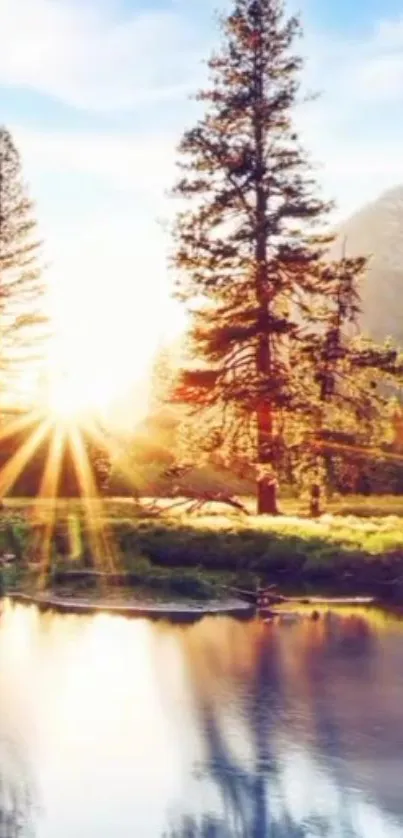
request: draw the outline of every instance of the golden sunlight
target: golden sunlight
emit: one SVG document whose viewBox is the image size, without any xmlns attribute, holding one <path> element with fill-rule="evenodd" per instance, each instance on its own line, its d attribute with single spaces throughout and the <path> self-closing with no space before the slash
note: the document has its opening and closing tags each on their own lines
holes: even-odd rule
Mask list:
<svg viewBox="0 0 403 838">
<path fill-rule="evenodd" d="M 107 381 L 103 390 L 99 382 L 95 382 L 85 374 L 77 372 L 54 372 L 49 383 L 47 398 L 47 406 L 52 416 L 59 421 L 68 423 L 77 421 L 83 416 L 101 409 L 107 406 L 113 395 L 108 390 Z"/>
<path fill-rule="evenodd" d="M 62 353 L 57 346 L 51 348 L 51 356 L 48 360 L 46 380 L 42 389 L 41 400 L 46 410 L 54 420 L 66 425 L 75 424 L 94 416 L 117 418 L 119 407 L 123 403 L 126 422 L 130 419 L 130 426 L 147 412 L 148 401 L 149 373 L 153 357 L 151 350 L 147 353 L 146 349 L 118 357 L 118 353 L 113 349 L 106 351 L 105 346 L 92 344 L 88 346 L 64 346 Z"/>
<path fill-rule="evenodd" d="M 147 391 L 151 369 L 157 352 L 161 344 L 176 342 L 185 329 L 186 319 L 183 308 L 171 298 L 169 282 L 151 281 L 151 277 L 160 277 L 165 264 L 162 255 L 155 266 L 148 245 L 145 252 L 137 252 L 134 273 L 128 270 L 125 264 L 118 265 L 111 263 L 98 241 L 94 242 L 93 263 L 89 264 L 83 261 L 80 272 L 66 273 L 59 266 L 49 285 L 49 300 L 53 331 L 53 339 L 49 347 L 47 393 L 46 404 L 55 416 L 68 419 L 114 411 L 116 405 L 122 405 L 125 422 L 130 421 L 130 426 L 146 412 Z M 109 285 L 113 274 L 113 293 Z"/>
</svg>

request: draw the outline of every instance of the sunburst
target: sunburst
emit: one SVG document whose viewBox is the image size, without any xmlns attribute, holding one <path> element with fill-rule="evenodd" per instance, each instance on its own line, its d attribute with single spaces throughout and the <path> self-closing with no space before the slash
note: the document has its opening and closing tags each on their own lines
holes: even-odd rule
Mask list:
<svg viewBox="0 0 403 838">
<path fill-rule="evenodd" d="M 38 412 L 32 412 L 7 424 L 0 434 L 0 442 L 28 430 L 27 438 L 14 454 L 9 458 L 0 472 L 0 498 L 4 498 L 11 493 L 14 486 L 42 444 L 48 440 L 48 448 L 38 492 L 30 517 L 34 538 L 30 558 L 38 568 L 38 586 L 43 587 L 52 561 L 53 541 L 61 500 L 59 496 L 59 486 L 65 454 L 68 449 L 71 453 L 80 495 L 80 507 L 83 517 L 83 529 L 88 539 L 88 546 L 95 569 L 106 575 L 116 569 L 116 553 L 106 517 L 103 500 L 99 493 L 93 467 L 86 449 L 85 438 L 90 432 L 91 424 L 74 417 L 49 415 L 45 418 Z"/>
<path fill-rule="evenodd" d="M 66 439 L 66 428 L 62 425 L 58 424 L 51 429 L 51 435 L 48 452 L 34 513 L 34 519 L 38 524 L 39 543 L 36 550 L 36 558 L 39 562 L 40 572 L 38 578 L 38 586 L 42 587 L 46 578 L 46 574 L 50 564 L 52 549 L 52 540 L 56 519 L 59 480 Z"/>
<path fill-rule="evenodd" d="M 11 458 L 7 462 L 0 473 L 0 498 L 4 498 L 9 492 L 33 456 L 40 445 L 45 439 L 51 428 L 51 420 L 42 420 L 35 428 L 23 444 L 17 450 Z M 17 423 L 13 426 L 15 430 L 3 434 L 3 439 L 15 432 Z M 30 420 L 24 427 L 29 427 L 35 419 L 33 421 L 32 416 Z M 17 430 L 22 430 L 20 425 Z"/>
<path fill-rule="evenodd" d="M 93 557 L 100 565 L 100 569 L 105 572 L 113 572 L 115 565 L 114 551 L 109 529 L 104 513 L 104 502 L 98 491 L 92 466 L 86 451 L 82 433 L 77 425 L 72 424 L 69 429 L 68 436 L 77 473 L 84 510 L 91 553 Z"/>
</svg>

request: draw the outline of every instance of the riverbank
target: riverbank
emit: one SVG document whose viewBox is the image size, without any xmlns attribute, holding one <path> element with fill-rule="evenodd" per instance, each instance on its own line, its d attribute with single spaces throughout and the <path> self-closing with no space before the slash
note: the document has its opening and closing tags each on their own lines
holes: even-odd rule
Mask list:
<svg viewBox="0 0 403 838">
<path fill-rule="evenodd" d="M 306 600 L 291 599 L 271 609 L 256 610 L 255 607 L 239 600 L 214 601 L 202 604 L 188 602 L 142 603 L 130 600 L 127 596 L 120 601 L 112 601 L 108 598 L 92 599 L 71 596 L 66 598 L 40 593 L 33 594 L 11 593 L 6 598 L 10 602 L 26 606 L 34 606 L 40 611 L 84 616 L 102 614 L 133 619 L 145 619 L 183 625 L 191 625 L 207 617 L 228 617 L 238 620 L 249 620 L 257 617 L 266 621 L 306 619 L 318 620 L 329 612 L 352 613 L 379 608 L 379 604 L 370 598 L 341 599 L 331 598 L 313 598 Z M 395 616 L 399 616 L 403 621 L 403 609 L 395 610 Z"/>
<path fill-rule="evenodd" d="M 250 606 L 244 603 L 235 601 L 204 603 L 206 604 L 170 602 L 161 603 L 140 603 L 126 599 L 116 603 L 107 599 L 83 599 L 76 597 L 61 598 L 55 595 L 12 593 L 7 596 L 11 601 L 24 605 L 34 605 L 41 611 L 50 611 L 67 614 L 85 615 L 105 613 L 111 615 L 122 616 L 130 618 L 158 620 L 181 624 L 191 624 L 206 616 L 225 616 L 240 619 L 251 619 L 256 611 Z"/>
<path fill-rule="evenodd" d="M 273 518 L 262 518 L 225 513 L 195 516 L 172 512 L 154 516 L 125 502 L 103 503 L 94 508 L 90 526 L 83 507 L 76 502 L 62 502 L 57 510 L 46 563 L 45 588 L 55 594 L 74 596 L 92 590 L 95 597 L 100 585 L 137 591 L 140 597 L 150 590 L 156 599 L 192 599 L 205 602 L 227 596 L 227 588 L 233 586 L 252 588 L 260 581 L 276 585 L 281 592 L 299 594 L 328 594 L 334 596 L 373 596 L 382 601 L 403 602 L 403 503 L 401 499 L 386 500 L 374 499 L 343 501 L 345 514 L 330 513 L 313 522 L 296 514 Z M 31 593 L 39 572 L 34 557 L 48 513 L 47 507 L 11 503 L 0 520 L 0 551 L 13 550 L 17 559 L 3 572 L 6 589 Z M 112 563 L 114 572 L 104 576 L 106 557 L 94 550 L 94 544 L 106 542 L 109 546 L 108 562 Z"/>
</svg>

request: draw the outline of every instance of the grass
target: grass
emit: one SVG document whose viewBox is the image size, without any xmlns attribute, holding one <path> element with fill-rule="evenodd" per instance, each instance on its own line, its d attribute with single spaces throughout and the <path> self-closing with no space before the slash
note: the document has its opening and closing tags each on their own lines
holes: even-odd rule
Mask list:
<svg viewBox="0 0 403 838">
<path fill-rule="evenodd" d="M 355 498 L 331 500 L 327 514 L 315 521 L 303 517 L 303 509 L 294 501 L 284 501 L 282 505 L 285 515 L 278 518 L 240 516 L 217 507 L 202 515 L 191 515 L 176 511 L 152 518 L 128 501 L 113 500 L 100 504 L 96 514 L 98 524 L 110 531 L 118 570 L 129 575 L 130 584 L 172 597 L 195 597 L 202 599 L 218 594 L 225 585 L 253 586 L 259 579 L 278 584 L 283 589 L 301 593 L 310 590 L 331 591 L 335 593 L 375 593 L 382 596 L 403 597 L 403 498 Z M 58 502 L 56 535 L 52 549 L 52 567 L 59 572 L 84 566 L 82 559 L 71 561 L 68 552 L 68 532 L 72 524 L 81 531 L 82 554 L 88 558 L 88 541 L 81 502 L 74 500 Z M 22 557 L 29 557 L 33 530 L 33 502 L 13 500 L 7 503 L 0 522 L 0 552 L 11 549 Z M 8 573 L 16 586 L 20 585 L 20 573 Z M 43 502 L 43 515 L 45 520 L 48 507 Z"/>
</svg>

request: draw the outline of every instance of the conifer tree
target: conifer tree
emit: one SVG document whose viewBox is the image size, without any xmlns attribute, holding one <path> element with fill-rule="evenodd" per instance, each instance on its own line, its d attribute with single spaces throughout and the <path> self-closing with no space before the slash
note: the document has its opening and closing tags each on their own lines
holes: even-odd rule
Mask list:
<svg viewBox="0 0 403 838">
<path fill-rule="evenodd" d="M 298 18 L 286 16 L 282 0 L 234 0 L 233 10 L 222 22 L 223 43 L 220 51 L 209 60 L 210 86 L 197 97 L 206 109 L 203 117 L 183 136 L 179 151 L 182 173 L 175 192 L 187 204 L 177 216 L 174 265 L 178 273 L 178 296 L 187 303 L 192 318 L 193 366 L 183 377 L 182 391 L 192 402 L 221 411 L 223 439 L 227 437 L 234 422 L 253 427 L 254 451 L 259 513 L 277 514 L 276 475 L 281 438 L 279 423 L 282 411 L 293 409 L 291 355 L 298 360 L 298 346 L 303 340 L 303 323 L 306 319 L 307 299 L 326 293 L 320 265 L 328 240 L 317 232 L 330 207 L 318 198 L 308 159 L 300 145 L 293 123 L 294 108 L 299 103 L 301 59 L 294 54 L 294 43 L 301 32 Z"/>
<path fill-rule="evenodd" d="M 347 258 L 344 252 L 340 261 L 324 264 L 322 268 L 328 289 L 325 305 L 318 316 L 322 328 L 307 336 L 304 351 L 305 361 L 295 364 L 297 370 L 295 387 L 301 389 L 304 381 L 305 393 L 309 394 L 305 411 L 301 411 L 301 421 L 306 426 L 300 442 L 300 466 L 310 486 L 310 512 L 313 517 L 321 512 L 321 490 L 326 478 L 323 456 L 328 448 L 326 442 L 333 433 L 347 432 L 360 442 L 362 452 L 381 445 L 386 439 L 391 426 L 389 405 L 391 393 L 401 386 L 402 366 L 400 355 L 388 342 L 379 345 L 360 334 L 359 324 L 360 306 L 360 286 L 369 262 L 365 257 Z"/>
<path fill-rule="evenodd" d="M 22 372 L 27 377 L 29 367 L 41 358 L 41 345 L 45 336 L 44 291 L 40 261 L 40 251 L 33 205 L 27 195 L 22 176 L 20 157 L 9 131 L 0 126 L 0 365 L 3 389 L 17 385 Z"/>
</svg>

